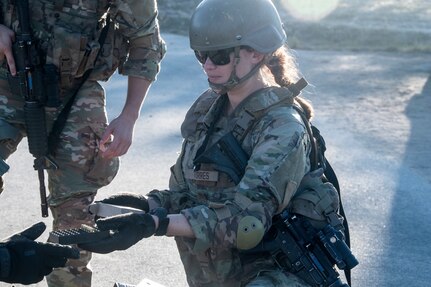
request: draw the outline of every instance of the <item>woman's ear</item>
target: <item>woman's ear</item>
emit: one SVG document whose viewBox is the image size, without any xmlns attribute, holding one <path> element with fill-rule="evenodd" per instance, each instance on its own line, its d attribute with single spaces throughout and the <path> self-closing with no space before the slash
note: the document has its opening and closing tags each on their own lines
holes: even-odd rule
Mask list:
<svg viewBox="0 0 431 287">
<path fill-rule="evenodd" d="M 259 63 L 263 60 L 265 55 L 256 51 L 253 51 L 252 58 L 253 63 Z"/>
</svg>

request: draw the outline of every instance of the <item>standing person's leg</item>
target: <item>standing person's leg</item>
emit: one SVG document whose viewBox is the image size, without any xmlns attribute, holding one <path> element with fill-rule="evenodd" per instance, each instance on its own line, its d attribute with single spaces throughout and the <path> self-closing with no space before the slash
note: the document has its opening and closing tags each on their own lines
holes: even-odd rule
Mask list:
<svg viewBox="0 0 431 287">
<path fill-rule="evenodd" d="M 86 211 L 89 205 L 94 200 L 94 194 L 82 197 L 72 198 L 61 204 L 55 207 L 51 206 L 51 212 L 53 216 L 53 230 L 76 228 L 80 228 L 81 224 L 92 225 L 94 224 L 94 218 Z M 46 277 L 49 286 L 83 286 L 81 287 L 91 286 L 92 271 L 89 265 L 92 255 L 91 253 L 80 249 L 80 259 L 69 259 L 66 266 L 67 267 L 55 269 L 51 274 Z"/>
<path fill-rule="evenodd" d="M 11 124 L 6 121 L 6 119 L 0 116 L 0 160 L 3 161 L 2 165 L 6 170 L 6 159 L 13 153 L 17 150 L 17 147 L 23 137 L 19 128 L 23 129 L 23 125 L 18 125 L 16 126 Z M 4 191 L 4 186 L 3 173 L 5 172 L 2 167 L 2 171 L 0 174 L 0 194 Z"/>
<path fill-rule="evenodd" d="M 4 161 L 13 153 L 17 150 L 17 147 L 25 134 L 24 117 L 23 109 L 24 101 L 21 96 L 12 94 L 3 68 L 0 68 L 0 160 Z M 4 190 L 4 180 L 0 174 L 0 193 Z M 28 164 L 33 165 L 30 161 Z"/>
<path fill-rule="evenodd" d="M 96 82 L 87 82 L 81 89 L 75 100 L 66 124 L 60 136 L 60 143 L 54 159 L 58 166 L 59 170 L 49 170 L 49 203 L 54 220 L 53 225 L 54 230 L 60 229 L 79 228 L 81 224 L 94 225 L 94 219 L 88 212 L 88 206 L 93 200 L 98 189 L 110 183 L 116 175 L 119 165 L 119 159 L 105 159 L 100 156 L 98 146 L 99 140 L 107 125 L 107 118 L 105 108 L 105 100 L 103 88 Z M 81 257 L 77 260 L 69 260 L 66 267 L 55 270 L 46 278 L 49 286 L 91 286 L 91 276 L 92 272 L 88 264 L 91 258 L 91 253 L 81 250 Z"/>
<path fill-rule="evenodd" d="M 14 126 L 10 124 L 4 119 L 0 117 L 0 160 L 4 162 L 2 164 L 6 170 L 6 160 L 10 155 L 16 151 L 18 145 L 22 139 L 22 136 L 19 129 Z M 4 183 L 3 176 L 4 175 L 0 174 L 0 194 L 4 191 Z"/>
</svg>

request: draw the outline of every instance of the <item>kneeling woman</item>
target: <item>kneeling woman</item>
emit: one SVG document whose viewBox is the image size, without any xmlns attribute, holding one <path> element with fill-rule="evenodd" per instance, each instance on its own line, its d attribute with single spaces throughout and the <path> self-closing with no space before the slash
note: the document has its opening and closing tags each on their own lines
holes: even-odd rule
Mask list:
<svg viewBox="0 0 431 287">
<path fill-rule="evenodd" d="M 102 219 L 97 222 L 100 228 L 120 229 L 116 236 L 105 241 L 81 246 L 95 252 L 105 253 L 130 247 L 143 237 L 154 235 L 174 235 L 190 286 L 309 286 L 297 277 L 284 270 L 270 257 L 244 257 L 242 252 L 256 246 L 271 226 L 273 216 L 288 205 L 304 175 L 310 171 L 309 157 L 311 146 L 304 122 L 292 105 L 300 105 L 310 119 L 312 115 L 312 106 L 297 95 L 295 83 L 298 79 L 298 71 L 285 43 L 286 36 L 278 13 L 270 0 L 204 0 L 196 9 L 191 19 L 190 32 L 190 44 L 208 79 L 210 88 L 202 94 L 188 112 L 180 130 L 184 139 L 182 149 L 176 164 L 172 167 L 169 190 L 154 190 L 146 196 L 119 195 L 103 200 L 103 202 L 134 206 L 151 212 L 143 215 L 131 214 Z"/>
</svg>

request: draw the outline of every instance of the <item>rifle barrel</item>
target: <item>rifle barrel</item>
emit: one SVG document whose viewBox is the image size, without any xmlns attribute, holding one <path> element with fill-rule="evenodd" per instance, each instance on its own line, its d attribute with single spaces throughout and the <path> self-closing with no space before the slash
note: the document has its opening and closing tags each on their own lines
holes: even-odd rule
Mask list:
<svg viewBox="0 0 431 287">
<path fill-rule="evenodd" d="M 41 203 L 41 207 L 42 217 L 48 217 L 48 205 L 47 201 L 46 190 L 44 180 L 44 170 L 43 168 L 39 168 L 38 170 L 38 174 L 40 185 L 40 191 Z"/>
</svg>

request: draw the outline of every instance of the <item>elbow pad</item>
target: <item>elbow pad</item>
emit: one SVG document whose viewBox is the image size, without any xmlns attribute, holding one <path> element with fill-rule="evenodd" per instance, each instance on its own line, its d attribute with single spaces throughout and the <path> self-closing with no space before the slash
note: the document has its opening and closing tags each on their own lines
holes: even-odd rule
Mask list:
<svg viewBox="0 0 431 287">
<path fill-rule="evenodd" d="M 264 225 L 263 225 L 262 221 L 257 218 L 253 216 L 245 216 L 240 220 L 238 224 L 237 239 L 237 248 L 241 250 L 247 250 L 255 247 L 262 239 L 264 235 L 265 231 Z"/>
</svg>

